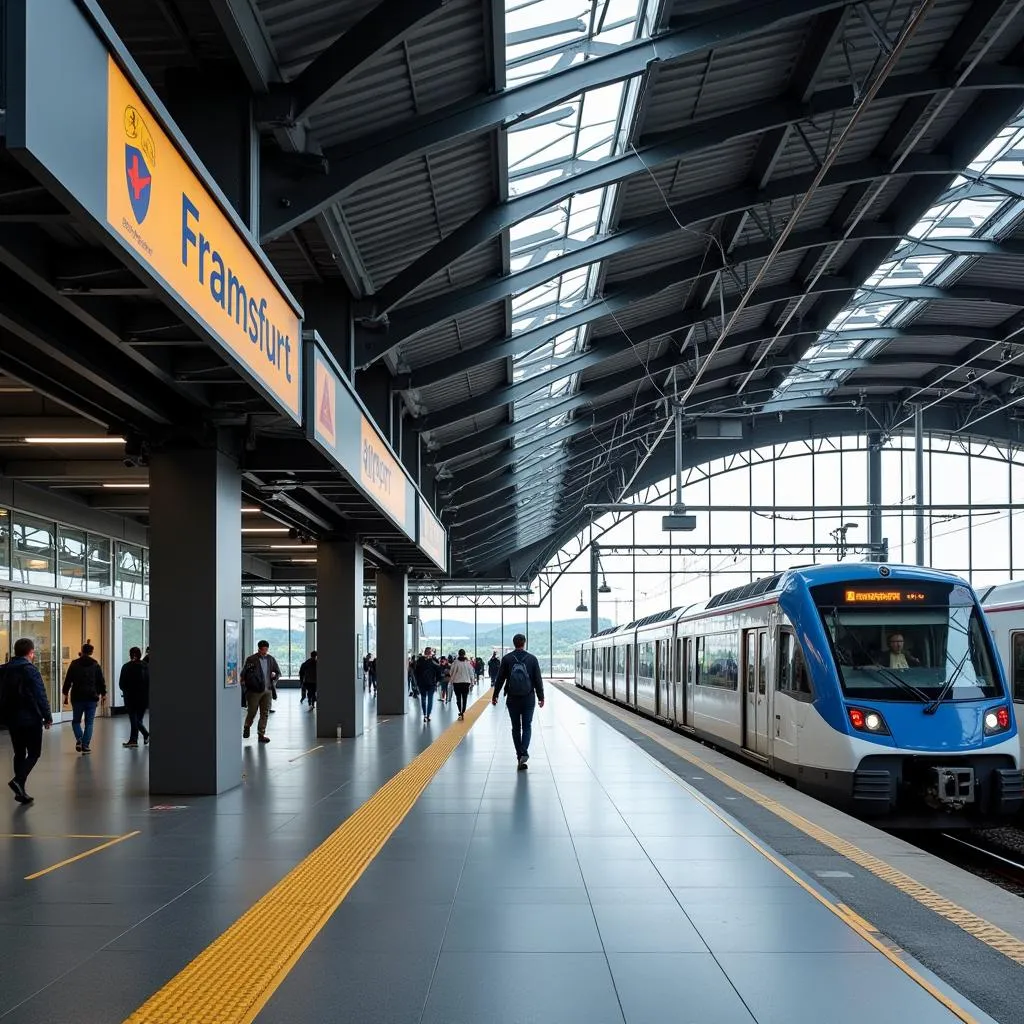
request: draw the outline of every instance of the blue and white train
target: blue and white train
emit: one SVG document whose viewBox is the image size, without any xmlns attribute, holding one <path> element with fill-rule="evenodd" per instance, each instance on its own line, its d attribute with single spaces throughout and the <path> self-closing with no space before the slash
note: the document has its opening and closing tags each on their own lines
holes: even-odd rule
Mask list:
<svg viewBox="0 0 1024 1024">
<path fill-rule="evenodd" d="M 797 787 L 860 816 L 883 820 L 887 827 L 974 827 L 1007 819 L 1021 808 L 1024 792 L 1013 702 L 980 605 L 971 587 L 957 576 L 915 567 L 849 563 L 792 569 L 681 609 L 674 609 L 604 631 L 576 646 L 576 684 L 745 758 L 795 783 Z"/>
</svg>

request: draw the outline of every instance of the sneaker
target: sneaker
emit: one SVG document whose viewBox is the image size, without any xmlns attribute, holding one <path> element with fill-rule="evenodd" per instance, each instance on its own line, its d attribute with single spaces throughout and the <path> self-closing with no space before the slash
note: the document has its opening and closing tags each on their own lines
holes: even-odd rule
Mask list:
<svg viewBox="0 0 1024 1024">
<path fill-rule="evenodd" d="M 274 714 L 272 713 L 276 713 L 276 709 L 272 708 L 271 708 L 269 713 Z"/>
<path fill-rule="evenodd" d="M 144 745 L 148 745 L 150 741 L 150 734 L 147 733 L 144 737 L 143 739 Z"/>
<path fill-rule="evenodd" d="M 243 727 L 243 738 L 245 739 L 249 738 L 251 734 L 249 727 Z"/>
<path fill-rule="evenodd" d="M 529 754 L 527 753 L 523 753 L 520 758 L 521 761 L 525 763 L 528 762 L 529 758 Z"/>
<path fill-rule="evenodd" d="M 137 748 L 139 743 L 135 742 L 124 742 L 122 747 L 129 748 Z"/>
<path fill-rule="evenodd" d="M 23 785 L 16 779 L 12 779 L 8 784 L 14 793 L 16 801 L 23 804 L 29 804 L 33 802 L 33 798 L 28 795 L 25 790 Z"/>
<path fill-rule="evenodd" d="M 259 739 L 258 737 L 260 743 L 268 743 L 270 742 L 270 738 L 264 735 L 265 736 L 259 736 Z"/>
<path fill-rule="evenodd" d="M 431 720 L 431 716 L 428 715 L 426 721 L 430 722 Z"/>
<path fill-rule="evenodd" d="M 464 715 L 463 713 L 459 713 L 458 716 L 458 720 L 464 720 Z"/>
<path fill-rule="evenodd" d="M 81 742 L 76 742 L 75 748 L 77 752 L 81 752 L 82 748 L 82 746 Z"/>
<path fill-rule="evenodd" d="M 520 758 L 518 762 L 517 770 L 521 771 L 523 770 L 527 770 L 528 766 L 527 762 L 524 758 Z"/>
<path fill-rule="evenodd" d="M 83 745 L 81 748 L 81 752 L 83 755 L 91 753 L 91 749 L 87 746 Z"/>
</svg>

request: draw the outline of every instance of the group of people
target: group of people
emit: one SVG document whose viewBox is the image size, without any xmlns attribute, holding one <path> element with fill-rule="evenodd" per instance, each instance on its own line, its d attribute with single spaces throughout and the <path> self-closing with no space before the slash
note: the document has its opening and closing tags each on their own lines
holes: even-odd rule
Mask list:
<svg viewBox="0 0 1024 1024">
<path fill-rule="evenodd" d="M 14 753 L 14 777 L 7 783 L 18 803 L 29 804 L 34 800 L 26 791 L 27 778 L 41 756 L 43 731 L 52 727 L 53 719 L 45 684 L 35 661 L 36 649 L 32 638 L 19 638 L 14 645 L 13 657 L 0 668 L 0 719 L 8 726 Z M 93 657 L 95 648 L 88 642 L 83 644 L 78 656 L 69 663 L 62 686 L 63 706 L 71 709 L 76 751 L 84 755 L 90 754 L 96 711 L 107 702 L 107 686 L 100 663 Z M 119 676 L 119 688 L 122 692 L 131 730 L 124 747 L 137 747 L 139 734 L 148 745 L 150 735 L 143 722 L 149 702 L 149 648 L 144 658 L 140 648 L 133 646 Z"/>
<path fill-rule="evenodd" d="M 13 657 L 0 668 L 0 721 L 8 727 L 13 747 L 14 777 L 7 783 L 18 803 L 29 804 L 34 800 L 26 791 L 28 777 L 41 755 L 43 731 L 52 728 L 53 718 L 43 679 L 35 663 L 35 643 L 29 638 L 20 638 L 14 645 Z M 527 767 L 534 709 L 545 705 L 543 684 L 538 659 L 525 650 L 526 637 L 518 633 L 513 639 L 514 650 L 499 659 L 496 649 L 487 665 L 496 705 L 504 689 L 519 770 Z M 465 719 L 470 688 L 482 679 L 484 664 L 480 657 L 469 658 L 463 648 L 448 657 L 438 658 L 430 646 L 409 665 L 410 693 L 419 697 L 424 722 L 430 722 L 435 692 L 440 687 L 442 703 L 449 703 L 453 690 L 460 721 Z M 107 686 L 92 644 L 87 642 L 69 666 L 62 687 L 63 705 L 72 707 L 72 725 L 78 753 L 90 754 L 96 710 L 106 702 Z M 266 731 L 282 672 L 266 641 L 261 639 L 254 654 L 247 656 L 241 672 L 242 706 L 247 710 L 242 738 L 248 738 L 258 715 L 257 732 L 260 743 L 269 743 Z M 139 734 L 147 745 L 151 736 L 143 721 L 149 704 L 149 652 L 133 646 L 119 676 L 119 687 L 123 695 L 131 731 L 123 747 L 137 747 Z M 313 651 L 300 668 L 300 702 L 308 700 L 311 711 L 317 702 L 317 651 Z M 372 658 L 374 690 L 376 686 L 376 661 Z"/>
</svg>

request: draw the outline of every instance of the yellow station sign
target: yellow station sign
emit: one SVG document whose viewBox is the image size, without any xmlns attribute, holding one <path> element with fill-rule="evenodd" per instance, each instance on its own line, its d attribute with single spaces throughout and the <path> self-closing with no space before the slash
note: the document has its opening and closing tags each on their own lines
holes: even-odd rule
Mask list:
<svg viewBox="0 0 1024 1024">
<path fill-rule="evenodd" d="M 399 523 L 407 523 L 407 482 L 404 474 L 389 450 L 382 442 L 364 414 L 361 418 L 361 438 L 360 481 L 364 489 Z"/>
<path fill-rule="evenodd" d="M 108 58 L 107 219 L 112 229 L 152 268 L 206 327 L 296 420 L 300 420 L 300 322 L 296 311 L 154 117 L 113 59 Z"/>
</svg>

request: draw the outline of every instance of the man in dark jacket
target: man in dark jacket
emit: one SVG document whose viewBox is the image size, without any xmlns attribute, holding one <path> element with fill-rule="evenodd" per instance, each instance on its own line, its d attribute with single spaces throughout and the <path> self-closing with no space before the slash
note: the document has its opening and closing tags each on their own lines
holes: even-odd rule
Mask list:
<svg viewBox="0 0 1024 1024">
<path fill-rule="evenodd" d="M 247 712 L 243 730 L 243 738 L 249 738 L 252 723 L 259 712 L 259 721 L 257 727 L 259 742 L 266 743 L 270 740 L 265 734 L 272 701 L 277 698 L 276 684 L 280 676 L 280 668 L 275 658 L 269 654 L 269 642 L 262 640 L 257 644 L 257 652 L 247 657 L 242 669 L 242 682 L 245 689 Z"/>
<path fill-rule="evenodd" d="M 76 741 L 76 750 L 89 755 L 95 715 L 98 704 L 105 703 L 107 690 L 101 666 L 92 656 L 94 647 L 87 643 L 82 646 L 81 655 L 69 664 L 62 690 L 64 706 L 70 704 L 73 714 L 72 725 Z M 82 725 L 84 717 L 84 730 Z"/>
<path fill-rule="evenodd" d="M 44 683 L 40 673 L 34 664 L 35 650 L 33 641 L 27 637 L 15 641 L 13 658 L 0 668 L 0 700 L 4 709 L 14 752 L 13 761 L 14 776 L 8 785 L 19 803 L 30 804 L 34 799 L 27 794 L 25 787 L 29 775 L 41 755 L 43 729 L 49 730 L 53 721 Z"/>
<path fill-rule="evenodd" d="M 422 656 L 417 658 L 414 668 L 414 672 L 422 710 L 424 722 L 430 722 L 435 690 L 441 678 L 442 672 L 438 661 L 434 658 L 432 648 L 426 647 Z"/>
<path fill-rule="evenodd" d="M 301 688 L 308 698 L 310 711 L 315 708 L 317 697 L 317 650 L 310 652 L 310 657 L 301 664 L 299 671 L 299 679 Z"/>
<path fill-rule="evenodd" d="M 495 684 L 498 674 L 500 666 L 500 660 L 497 651 L 494 650 L 490 659 L 487 664 L 490 679 L 492 687 Z"/>
<path fill-rule="evenodd" d="M 125 708 L 128 715 L 131 729 L 129 740 L 122 745 L 127 748 L 136 748 L 138 744 L 138 735 L 142 733 L 144 744 L 149 744 L 150 734 L 142 722 L 149 703 L 149 666 L 142 659 L 142 653 L 139 647 L 131 647 L 129 654 L 129 661 L 121 667 L 118 684 L 123 696 Z"/>
<path fill-rule="evenodd" d="M 539 663 L 536 657 L 525 650 L 526 638 L 524 634 L 516 634 L 513 638 L 514 650 L 501 659 L 491 704 L 496 705 L 504 687 L 506 691 L 506 702 L 511 721 L 512 733 L 519 770 L 526 770 L 529 757 L 528 751 L 532 730 L 532 720 L 535 707 L 544 707 L 544 689 Z"/>
</svg>

